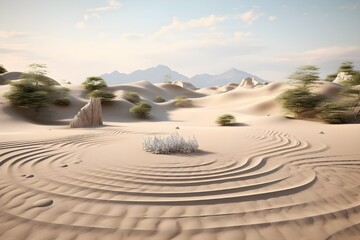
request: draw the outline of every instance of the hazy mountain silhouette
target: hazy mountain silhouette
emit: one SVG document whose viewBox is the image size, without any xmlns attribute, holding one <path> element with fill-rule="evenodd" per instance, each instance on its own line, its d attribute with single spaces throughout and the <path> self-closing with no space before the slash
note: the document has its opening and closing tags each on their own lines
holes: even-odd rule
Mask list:
<svg viewBox="0 0 360 240">
<path fill-rule="evenodd" d="M 128 74 L 117 71 L 112 72 L 101 75 L 102 78 L 105 79 L 108 85 L 115 85 L 124 84 L 137 81 L 146 80 L 152 83 L 157 83 L 167 81 L 183 81 L 190 82 L 197 87 L 206 87 L 223 85 L 234 82 L 239 84 L 242 79 L 247 77 L 251 77 L 255 78 L 259 82 L 268 82 L 252 74 L 233 68 L 221 74 L 217 75 L 204 74 L 196 75 L 191 78 L 177 72 L 164 65 L 159 65 L 156 67 L 154 67 L 143 70 L 138 70 Z"/>
<path fill-rule="evenodd" d="M 138 70 L 131 73 L 130 74 L 122 73 L 115 71 L 109 74 L 104 74 L 100 76 L 110 85 L 115 85 L 128 83 L 142 80 L 146 80 L 152 83 L 157 83 L 167 81 L 173 81 L 177 80 L 184 81 L 189 81 L 189 78 L 177 72 L 172 70 L 168 67 L 163 65 L 159 65 L 156 67 L 149 68 L 145 70 Z M 172 76 L 168 78 L 164 75 Z"/>
<path fill-rule="evenodd" d="M 233 68 L 221 74 L 217 75 L 211 75 L 207 74 L 195 75 L 195 76 L 191 78 L 190 82 L 194 84 L 195 86 L 200 87 L 204 87 L 215 86 L 224 85 L 230 83 L 240 83 L 241 80 L 248 77 L 252 77 L 256 80 L 261 83 L 263 83 L 268 82 L 252 74 Z"/>
</svg>

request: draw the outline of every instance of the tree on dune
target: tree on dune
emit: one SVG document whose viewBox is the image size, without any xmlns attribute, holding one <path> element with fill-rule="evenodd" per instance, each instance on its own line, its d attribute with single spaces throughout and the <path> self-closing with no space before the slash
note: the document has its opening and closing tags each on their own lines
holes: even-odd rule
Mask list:
<svg viewBox="0 0 360 240">
<path fill-rule="evenodd" d="M 107 87 L 105 80 L 100 77 L 91 76 L 93 77 L 88 77 L 82 84 L 82 85 L 86 90 L 91 91 L 98 90 Z"/>
<path fill-rule="evenodd" d="M 317 81 L 319 80 L 319 68 L 315 66 L 311 65 L 304 65 L 297 68 L 295 72 L 289 76 L 291 82 L 295 83 L 295 88 L 287 90 L 278 97 L 278 100 L 286 111 L 293 114 L 296 118 L 300 118 L 306 116 L 314 114 L 313 111 L 323 100 L 323 96 L 311 93 L 310 89 L 309 87 Z"/>
<path fill-rule="evenodd" d="M 29 65 L 29 71 L 23 74 L 21 80 L 13 81 L 11 83 L 11 90 L 5 94 L 5 97 L 9 99 L 11 104 L 20 108 L 28 109 L 37 115 L 40 112 L 44 110 L 49 107 L 50 103 L 53 103 L 57 99 L 66 97 L 68 90 L 65 88 L 57 87 L 56 82 L 46 77 L 47 71 L 46 65 L 42 64 L 38 64 L 34 63 Z"/>
<path fill-rule="evenodd" d="M 325 79 L 324 80 L 329 82 L 333 82 L 336 78 L 337 77 L 337 73 L 335 73 L 327 75 Z"/>
<path fill-rule="evenodd" d="M 92 77 L 88 77 L 82 84 L 82 85 L 86 90 L 90 91 L 88 95 L 90 97 L 96 98 L 100 98 L 102 103 L 111 103 L 112 101 L 116 96 L 112 93 L 107 91 L 101 90 L 99 89 L 106 88 L 107 86 L 106 82 L 103 78 L 99 77 L 91 76 Z"/>
<path fill-rule="evenodd" d="M 354 70 L 353 62 L 349 61 L 348 61 L 341 63 L 341 65 L 339 67 L 337 72 L 340 73 L 340 72 L 344 72 L 350 75 L 354 75 L 356 72 Z"/>
<path fill-rule="evenodd" d="M 357 119 L 360 113 L 360 90 L 353 86 L 360 84 L 360 72 L 354 71 L 352 62 L 343 62 L 337 71 L 349 73 L 352 77 L 344 83 L 345 88 L 341 90 L 334 96 L 327 96 L 312 92 L 310 87 L 319 79 L 318 72 L 319 68 L 309 65 L 300 67 L 288 78 L 293 82 L 295 82 L 295 87 L 287 90 L 277 97 L 284 109 L 289 113 L 293 114 L 297 118 L 317 118 L 327 123 L 347 123 Z M 328 78 L 334 78 L 333 74 Z"/>
<path fill-rule="evenodd" d="M 5 73 L 7 72 L 6 68 L 2 65 L 0 65 L 0 74 Z"/>
<path fill-rule="evenodd" d="M 290 81 L 297 84 L 301 84 L 305 87 L 306 87 L 315 82 L 319 80 L 319 69 L 317 66 L 311 65 L 303 65 L 296 69 L 296 71 L 289 76 Z"/>
<path fill-rule="evenodd" d="M 336 73 L 329 74 L 329 75 L 323 80 L 331 82 L 334 81 L 339 73 L 342 72 L 346 73 L 346 74 L 354 77 L 354 76 L 359 72 L 354 70 L 353 62 L 349 61 L 345 61 L 347 62 L 342 62 L 338 69 Z"/>
</svg>

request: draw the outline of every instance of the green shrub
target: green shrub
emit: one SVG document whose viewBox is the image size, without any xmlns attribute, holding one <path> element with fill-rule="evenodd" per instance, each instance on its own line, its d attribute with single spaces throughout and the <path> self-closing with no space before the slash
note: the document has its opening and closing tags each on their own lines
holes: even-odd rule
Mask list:
<svg viewBox="0 0 360 240">
<path fill-rule="evenodd" d="M 33 84 L 33 82 L 26 80 L 21 80 L 16 82 L 11 82 L 11 90 L 5 94 L 5 97 L 9 99 L 12 104 L 18 107 L 27 109 L 31 110 L 35 113 L 38 113 L 44 109 L 48 108 L 48 103 L 53 101 L 51 97 L 53 90 L 50 86 L 45 85 L 41 85 L 37 86 Z"/>
<path fill-rule="evenodd" d="M 351 86 L 349 87 L 354 86 L 360 85 L 360 72 L 355 72 L 353 76 L 348 80 L 344 83 L 346 84 L 344 85 Z"/>
<path fill-rule="evenodd" d="M 130 112 L 135 114 L 138 118 L 144 118 L 142 119 L 148 118 L 148 116 L 152 108 L 148 103 L 143 102 L 139 102 L 139 103 L 132 105 L 134 106 L 130 108 Z"/>
<path fill-rule="evenodd" d="M 335 124 L 347 123 L 351 121 L 352 115 L 349 111 L 348 112 L 349 107 L 348 105 L 341 102 L 337 102 L 333 101 L 332 102 L 328 102 L 321 104 L 318 108 L 319 112 L 317 115 L 318 118 L 326 123 Z"/>
<path fill-rule="evenodd" d="M 68 90 L 54 86 L 54 81 L 50 81 L 46 76 L 46 65 L 42 64 L 29 64 L 29 71 L 22 75 L 23 80 L 13 81 L 11 83 L 11 90 L 4 95 L 5 97 L 9 99 L 10 103 L 18 107 L 31 110 L 33 113 L 37 114 L 42 111 L 49 107 L 50 102 L 51 104 L 56 99 L 61 98 L 65 98 Z"/>
<path fill-rule="evenodd" d="M 59 99 L 55 99 L 53 102 L 53 104 L 60 106 L 66 106 L 70 105 L 70 100 L 67 98 L 57 98 Z"/>
<path fill-rule="evenodd" d="M 180 107 L 191 107 L 192 105 L 192 101 L 185 96 L 178 96 L 174 99 L 176 99 L 175 104 L 175 106 Z"/>
<path fill-rule="evenodd" d="M 301 116 L 307 115 L 308 117 L 308 113 L 313 112 L 314 109 L 324 100 L 324 96 L 312 94 L 308 88 L 301 86 L 295 87 L 297 88 L 287 90 L 281 94 L 278 98 L 284 109 L 288 112 L 294 114 L 296 118 L 303 117 Z"/>
<path fill-rule="evenodd" d="M 162 103 L 166 101 L 163 97 L 159 96 L 157 96 L 155 100 L 155 102 L 160 103 Z"/>
<path fill-rule="evenodd" d="M 293 82 L 301 84 L 305 87 L 314 83 L 318 80 L 319 80 L 319 68 L 313 65 L 304 65 L 299 67 L 298 67 L 295 72 L 291 74 L 288 78 Z"/>
<path fill-rule="evenodd" d="M 139 95 L 135 92 L 127 92 L 123 94 L 123 98 L 128 101 L 135 104 L 140 102 L 140 100 L 141 100 Z"/>
<path fill-rule="evenodd" d="M 105 91 L 100 90 L 96 90 L 88 94 L 89 97 L 98 98 L 100 98 L 102 103 L 108 103 L 112 101 L 115 97 L 115 95 L 113 93 Z"/>
<path fill-rule="evenodd" d="M 234 123 L 235 123 L 236 120 L 234 116 L 230 114 L 225 114 L 220 116 L 219 116 L 216 121 L 217 124 L 221 126 L 228 126 Z"/>
<path fill-rule="evenodd" d="M 86 90 L 91 91 L 98 90 L 102 88 L 107 87 L 105 80 L 99 77 L 94 77 L 88 77 L 82 84 L 82 85 Z"/>
<path fill-rule="evenodd" d="M 8 72 L 7 71 L 5 68 L 5 66 L 4 68 L 1 64 L 0 67 L 0 74 Z"/>
</svg>

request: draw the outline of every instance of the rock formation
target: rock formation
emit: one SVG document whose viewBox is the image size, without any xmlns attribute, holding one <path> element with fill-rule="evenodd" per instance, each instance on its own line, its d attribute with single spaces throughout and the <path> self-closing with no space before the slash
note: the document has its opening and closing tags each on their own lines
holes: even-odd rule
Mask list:
<svg viewBox="0 0 360 240">
<path fill-rule="evenodd" d="M 351 75 L 345 72 L 339 72 L 337 76 L 333 82 L 338 84 L 342 84 L 347 81 L 352 77 Z"/>
<path fill-rule="evenodd" d="M 82 108 L 70 123 L 70 128 L 77 128 L 94 126 L 98 126 L 103 125 L 102 119 L 102 115 L 101 100 L 98 98 L 91 98 L 89 102 Z"/>
<path fill-rule="evenodd" d="M 254 80 L 256 79 L 252 77 L 248 77 L 243 79 L 242 80 L 239 85 L 239 87 L 248 87 L 252 88 L 257 86 L 260 85 L 264 85 L 263 83 L 256 80 Z"/>
<path fill-rule="evenodd" d="M 187 89 L 192 90 L 194 91 L 198 89 L 199 88 L 196 88 L 193 84 L 189 82 L 179 81 L 173 81 L 172 84 L 180 86 Z"/>
</svg>

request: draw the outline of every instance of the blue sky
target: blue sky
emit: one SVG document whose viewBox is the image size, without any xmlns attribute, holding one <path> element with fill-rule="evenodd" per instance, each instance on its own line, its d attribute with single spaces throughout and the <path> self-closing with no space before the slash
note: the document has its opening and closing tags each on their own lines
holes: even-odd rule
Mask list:
<svg viewBox="0 0 360 240">
<path fill-rule="evenodd" d="M 305 64 L 313 64 L 320 67 L 322 76 L 334 72 L 342 61 L 353 61 L 356 68 L 360 70 L 360 0 L 333 0 L 329 1 L 317 0 L 287 1 L 283 0 L 261 1 L 217 0 L 79 0 L 46 1 L 41 0 L 0 0 L 0 61 L 9 71 L 25 71 L 27 65 L 34 62 L 47 64 L 50 76 L 58 80 L 68 80 L 79 83 L 91 75 L 98 75 L 116 70 L 127 72 L 163 64 L 190 77 L 199 73 L 221 73 L 233 67 L 252 73 L 269 80 L 284 80 L 297 66 Z"/>
</svg>

